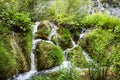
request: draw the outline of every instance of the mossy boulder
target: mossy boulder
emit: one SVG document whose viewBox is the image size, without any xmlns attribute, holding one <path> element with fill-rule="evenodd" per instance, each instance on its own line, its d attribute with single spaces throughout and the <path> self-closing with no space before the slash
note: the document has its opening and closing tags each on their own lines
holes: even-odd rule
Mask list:
<svg viewBox="0 0 120 80">
<path fill-rule="evenodd" d="M 100 29 L 95 29 L 93 30 L 86 35 L 80 43 L 80 46 L 81 44 L 83 48 L 85 48 L 88 53 L 92 58 L 93 59 L 97 62 L 102 64 L 106 61 L 107 57 L 109 57 L 110 54 L 111 56 L 111 51 L 108 51 L 109 47 L 110 47 L 114 39 L 114 34 L 108 31 Z"/>
<path fill-rule="evenodd" d="M 68 48 L 72 47 L 71 36 L 71 34 L 68 29 L 61 27 L 60 26 L 57 30 L 57 37 L 55 36 L 53 36 L 52 41 L 58 45 L 64 50 Z"/>
<path fill-rule="evenodd" d="M 82 48 L 79 46 L 78 46 L 74 48 L 68 53 L 68 60 L 72 62 L 74 64 L 76 64 L 74 65 L 81 68 L 85 68 L 88 67 L 88 64 L 85 58 L 85 57 L 82 52 Z"/>
<path fill-rule="evenodd" d="M 36 60 L 37 68 L 40 72 L 40 70 L 52 68 L 52 67 L 60 65 L 63 61 L 64 59 L 64 54 L 60 48 L 59 47 L 52 44 L 48 42 L 42 41 L 40 41 L 37 45 L 35 50 L 35 54 Z"/>
<path fill-rule="evenodd" d="M 38 38 L 45 39 L 46 41 L 46 38 L 47 40 L 51 32 L 51 26 L 49 22 L 47 21 L 41 21 L 39 25 L 38 24 L 37 32 L 35 34 L 35 39 L 40 39 Z"/>
<path fill-rule="evenodd" d="M 25 45 L 24 46 L 23 45 L 19 46 L 21 45 L 19 44 L 21 40 L 23 41 L 24 40 L 19 37 L 21 36 L 18 37 L 18 34 L 13 33 L 15 34 L 13 35 L 9 33 L 2 37 L 2 40 L 0 35 L 0 45 L 1 43 L 0 52 L 0 73 L 3 73 L 1 74 L 0 75 L 0 79 L 5 80 L 6 80 L 11 77 L 17 73 L 20 73 L 25 72 L 30 70 L 30 57 L 25 57 L 27 56 L 31 56 L 29 55 L 30 53 L 30 51 L 28 48 L 31 48 L 31 44 L 30 46 Z M 24 47 L 25 50 L 26 48 L 29 53 L 24 53 L 26 52 L 26 51 L 21 48 L 22 46 Z M 31 42 L 30 38 L 29 37 L 29 42 Z M 22 44 L 26 44 L 24 43 L 26 42 L 22 43 Z M 26 38 L 26 37 L 27 36 L 23 37 Z M 26 47 L 27 46 L 27 48 Z"/>
</svg>

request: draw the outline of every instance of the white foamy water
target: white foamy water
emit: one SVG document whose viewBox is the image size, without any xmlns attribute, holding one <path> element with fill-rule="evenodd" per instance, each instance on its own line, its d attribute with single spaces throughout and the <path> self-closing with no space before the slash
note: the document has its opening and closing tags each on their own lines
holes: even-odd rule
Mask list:
<svg viewBox="0 0 120 80">
<path fill-rule="evenodd" d="M 57 33 L 56 29 L 57 31 L 57 26 L 53 24 L 52 25 L 49 21 L 49 25 L 50 24 L 52 29 L 50 34 L 48 38 L 50 42 L 52 38 L 55 34 L 55 37 Z"/>
<path fill-rule="evenodd" d="M 73 46 L 74 47 L 78 46 L 72 38 L 71 37 L 71 41 Z"/>
<path fill-rule="evenodd" d="M 36 46 L 38 43 L 38 42 L 42 41 L 47 42 L 53 44 L 54 44 L 51 40 L 53 36 L 56 36 L 56 39 L 57 37 L 56 33 L 57 35 L 57 26 L 53 25 L 55 24 L 49 23 L 51 24 L 51 28 L 52 28 L 51 32 L 49 36 L 49 39 L 48 40 L 38 39 L 34 39 L 34 36 L 37 31 L 37 26 L 41 23 L 37 22 L 36 21 L 34 28 L 33 29 L 33 33 L 32 48 L 30 57 L 31 61 L 31 68 L 29 72 L 21 73 L 23 74 L 16 75 L 12 78 L 15 78 L 11 80 L 30 80 L 30 77 L 34 75 L 41 74 L 50 73 L 58 71 L 62 69 L 69 69 L 69 71 L 72 67 L 72 63 L 71 62 L 67 60 L 68 54 L 71 50 L 78 46 L 78 43 L 74 43 L 76 42 L 71 38 L 72 46 L 73 44 L 72 48 L 67 48 L 65 51 L 64 49 L 65 59 L 63 62 L 60 66 L 57 66 L 47 70 L 43 70 L 38 72 L 36 68 L 35 62 L 34 59 L 35 61 L 34 57 L 35 59 L 34 51 L 36 47 Z M 91 60 L 87 53 L 83 50 L 83 54 L 88 62 L 91 61 Z M 83 30 L 80 35 L 79 38 L 80 39 L 84 37 L 86 33 L 87 32 Z M 77 68 L 77 67 L 74 69 L 81 71 L 83 70 L 81 68 Z"/>
<path fill-rule="evenodd" d="M 37 72 L 36 74 L 37 74 L 50 73 L 58 71 L 63 69 L 67 69 L 71 68 L 71 62 L 67 61 L 63 61 L 63 63 L 59 66 L 54 67 L 50 69 Z"/>
<path fill-rule="evenodd" d="M 85 57 L 87 62 L 89 63 L 91 60 L 92 62 L 92 60 L 87 53 L 87 52 L 83 50 L 82 52 Z"/>
<path fill-rule="evenodd" d="M 41 39 L 34 40 L 36 39 L 34 39 L 34 35 L 37 31 L 37 26 L 41 23 L 37 22 L 36 22 L 34 27 L 33 25 L 33 35 L 32 46 L 33 44 L 30 57 L 31 61 L 31 68 L 29 72 L 27 72 L 20 74 L 16 77 L 15 76 L 14 80 L 27 80 L 28 79 L 37 72 L 37 71 L 34 60 L 35 56 L 34 58 L 34 53 L 33 53 L 37 44 L 37 41 L 38 43 Z"/>
</svg>

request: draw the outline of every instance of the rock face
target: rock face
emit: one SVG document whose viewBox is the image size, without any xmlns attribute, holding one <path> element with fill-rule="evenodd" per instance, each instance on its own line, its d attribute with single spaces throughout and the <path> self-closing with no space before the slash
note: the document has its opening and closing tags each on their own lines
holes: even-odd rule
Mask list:
<svg viewBox="0 0 120 80">
<path fill-rule="evenodd" d="M 50 34 L 51 30 L 51 26 L 49 22 L 47 21 L 41 21 L 39 25 L 38 24 L 37 32 L 35 34 L 35 39 L 39 39 L 39 38 L 47 40 Z"/>
<path fill-rule="evenodd" d="M 44 69 L 48 69 L 52 67 L 60 65 L 63 61 L 64 59 L 64 54 L 60 48 L 59 47 L 52 44 L 44 41 L 40 41 L 37 45 L 37 46 L 35 50 L 35 54 L 36 60 L 37 68 L 39 71 Z"/>
<path fill-rule="evenodd" d="M 88 64 L 82 52 L 81 46 L 80 48 L 79 46 L 74 48 L 68 53 L 68 60 L 72 62 L 74 64 L 76 64 L 74 65 L 81 68 L 85 68 L 88 67 Z"/>
</svg>

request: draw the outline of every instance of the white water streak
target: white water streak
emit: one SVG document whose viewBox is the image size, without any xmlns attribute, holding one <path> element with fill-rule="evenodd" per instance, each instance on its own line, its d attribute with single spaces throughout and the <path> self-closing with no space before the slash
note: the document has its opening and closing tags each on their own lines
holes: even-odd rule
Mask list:
<svg viewBox="0 0 120 80">
<path fill-rule="evenodd" d="M 16 77 L 15 78 L 14 80 L 24 80 L 28 79 L 37 72 L 37 71 L 34 60 L 34 53 L 33 53 L 35 49 L 37 42 L 41 41 L 39 40 L 41 39 L 35 40 L 34 41 L 34 36 L 37 31 L 37 26 L 41 23 L 37 22 L 36 22 L 34 27 L 33 28 L 33 37 L 32 44 L 33 44 L 30 57 L 31 61 L 31 68 L 29 72 L 27 72 L 20 74 Z"/>
<path fill-rule="evenodd" d="M 53 24 L 52 25 L 49 21 L 49 25 L 50 24 L 52 29 L 50 34 L 48 38 L 49 40 L 50 42 L 52 38 L 52 37 L 57 34 L 57 30 L 56 32 L 57 28 L 57 26 Z"/>
</svg>

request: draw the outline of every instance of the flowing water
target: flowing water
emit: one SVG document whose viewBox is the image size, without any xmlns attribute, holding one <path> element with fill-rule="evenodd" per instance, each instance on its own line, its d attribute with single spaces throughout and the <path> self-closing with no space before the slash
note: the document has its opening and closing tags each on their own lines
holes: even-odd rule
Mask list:
<svg viewBox="0 0 120 80">
<path fill-rule="evenodd" d="M 33 28 L 33 38 L 32 42 L 33 46 L 32 46 L 30 58 L 31 60 L 31 68 L 29 72 L 27 72 L 20 74 L 14 75 L 12 79 L 8 79 L 11 80 L 30 80 L 30 77 L 34 75 L 46 73 L 51 73 L 57 71 L 61 69 L 66 68 L 68 69 L 72 67 L 72 63 L 71 62 L 67 60 L 68 55 L 71 50 L 78 46 L 79 40 L 83 38 L 89 31 L 90 30 L 82 29 L 82 30 L 79 36 L 79 39 L 77 43 L 71 38 L 72 46 L 72 48 L 67 48 L 65 51 L 64 49 L 65 59 L 61 65 L 59 66 L 54 67 L 48 70 L 43 70 L 38 72 L 36 68 L 35 62 L 34 60 L 35 56 L 33 52 L 34 52 L 35 49 L 38 42 L 40 41 L 44 41 L 48 42 L 52 44 L 55 44 L 51 41 L 53 36 L 55 36 L 57 41 L 57 27 L 55 24 L 49 22 L 50 25 L 52 30 L 51 31 L 50 36 L 49 34 L 48 40 L 36 39 L 34 39 L 34 36 L 37 31 L 37 27 L 40 23 L 41 22 L 36 22 Z M 115 15 L 120 17 L 120 8 L 118 7 L 114 8 L 109 6 L 110 5 L 105 5 L 107 6 L 103 7 L 103 4 L 100 3 L 100 0 L 90 0 L 91 3 L 93 3 L 93 5 L 90 5 L 89 10 L 90 8 L 89 13 L 92 14 L 96 12 L 102 12 L 100 13 L 105 12 L 109 13 L 107 14 Z M 92 61 L 93 61 L 84 49 L 83 48 L 82 52 L 85 58 L 88 63 Z M 76 67 L 76 70 L 80 70 L 83 71 L 81 70 L 86 70 L 86 68 L 81 69 Z"/>
<path fill-rule="evenodd" d="M 35 49 L 37 42 L 41 41 L 39 40 L 41 39 L 36 40 L 34 39 L 34 35 L 37 31 L 37 26 L 41 23 L 37 22 L 36 22 L 34 27 L 33 30 L 33 35 L 32 44 L 33 44 L 30 57 L 31 61 L 31 68 L 29 72 L 26 72 L 22 74 L 16 75 L 14 77 L 13 76 L 14 80 L 27 80 L 28 79 L 37 72 L 37 71 L 34 60 L 34 53 L 33 53 Z"/>
<path fill-rule="evenodd" d="M 69 48 L 65 50 L 64 49 L 65 59 L 61 65 L 59 66 L 54 67 L 48 70 L 43 70 L 38 72 L 35 65 L 34 57 L 34 53 L 33 53 L 35 49 L 38 42 L 41 41 L 50 42 L 48 43 L 54 44 L 51 40 L 53 36 L 56 36 L 57 39 L 57 26 L 56 26 L 53 24 L 49 22 L 51 26 L 52 29 L 50 34 L 48 40 L 36 39 L 34 39 L 34 36 L 37 31 L 37 26 L 41 23 L 37 22 L 36 22 L 35 26 L 33 28 L 33 37 L 32 44 L 33 44 L 30 57 L 31 61 L 31 68 L 29 72 L 27 72 L 17 75 L 14 76 L 12 80 L 29 80 L 31 76 L 39 74 L 50 73 L 63 69 L 68 68 L 66 69 L 70 69 L 72 66 L 71 62 L 67 60 L 68 54 L 71 50 L 78 46 L 78 42 L 77 45 L 74 40 L 71 38 L 71 40 L 73 47 L 71 48 Z M 87 31 L 86 29 L 83 29 L 81 33 L 80 34 L 80 38 L 79 36 L 80 39 L 84 37 Z M 84 50 L 83 53 L 87 61 L 88 61 L 92 60 L 90 58 Z M 77 68 L 75 69 L 79 69 L 81 70 L 83 69 Z"/>
</svg>

